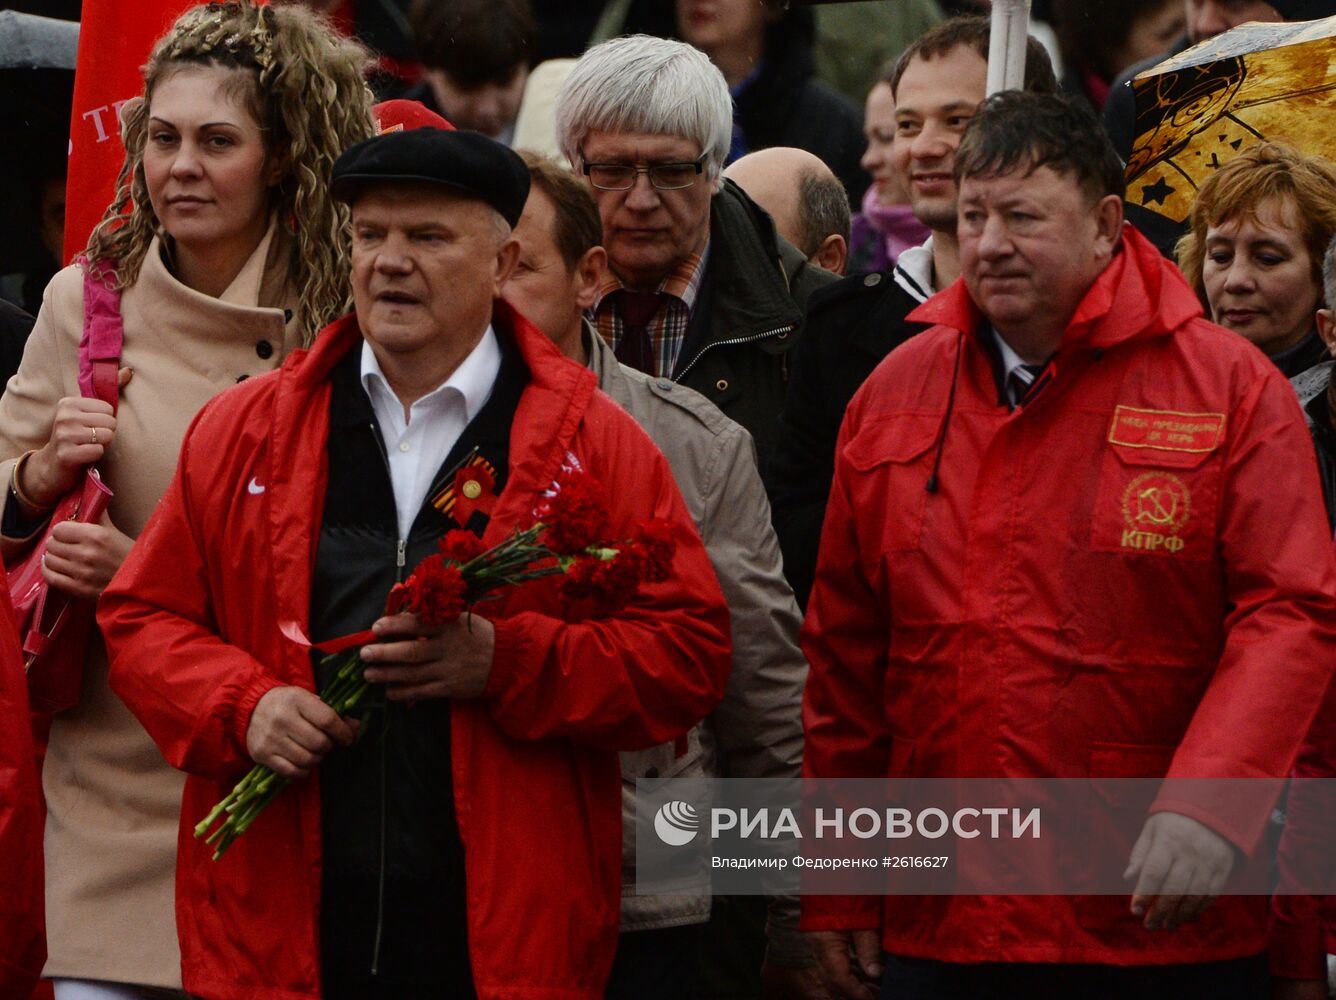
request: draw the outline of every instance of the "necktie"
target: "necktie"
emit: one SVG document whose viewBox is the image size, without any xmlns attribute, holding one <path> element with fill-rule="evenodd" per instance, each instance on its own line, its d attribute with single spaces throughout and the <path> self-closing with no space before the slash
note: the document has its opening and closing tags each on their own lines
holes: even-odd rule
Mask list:
<svg viewBox="0 0 1336 1000">
<path fill-rule="evenodd" d="M 1022 405 L 1034 383 L 1046 366 L 1021 364 L 1008 373 L 1007 382 L 1008 395 L 1013 407 Z"/>
<path fill-rule="evenodd" d="M 622 328 L 621 336 L 615 351 L 618 361 L 651 376 L 658 376 L 656 360 L 649 331 L 649 325 L 661 305 L 661 297 L 656 293 L 635 292 L 623 289 L 619 294 L 618 305 Z"/>
</svg>

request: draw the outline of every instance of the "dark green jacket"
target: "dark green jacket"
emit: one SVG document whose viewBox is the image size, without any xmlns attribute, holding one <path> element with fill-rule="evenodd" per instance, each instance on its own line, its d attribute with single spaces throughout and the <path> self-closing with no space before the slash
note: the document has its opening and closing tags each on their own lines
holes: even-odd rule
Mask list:
<svg viewBox="0 0 1336 1000">
<path fill-rule="evenodd" d="M 806 300 L 814 290 L 836 280 L 836 276 L 808 262 L 799 251 L 777 235 L 771 218 L 731 181 L 727 180 L 711 201 L 711 234 L 708 261 L 672 380 L 697 390 L 753 435 L 763 470 L 776 441 L 778 415 L 785 401 L 791 354 L 801 335 Z"/>
</svg>

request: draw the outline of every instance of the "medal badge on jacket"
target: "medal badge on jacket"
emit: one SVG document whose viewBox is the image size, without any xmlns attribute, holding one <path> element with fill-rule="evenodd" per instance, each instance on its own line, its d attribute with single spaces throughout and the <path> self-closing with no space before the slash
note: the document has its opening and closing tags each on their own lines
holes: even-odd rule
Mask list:
<svg viewBox="0 0 1336 1000">
<path fill-rule="evenodd" d="M 489 519 L 496 500 L 496 471 L 494 466 L 475 450 L 461 464 L 450 481 L 431 501 L 433 507 L 456 522 L 461 527 L 466 527 L 474 512 L 480 512 Z"/>
</svg>

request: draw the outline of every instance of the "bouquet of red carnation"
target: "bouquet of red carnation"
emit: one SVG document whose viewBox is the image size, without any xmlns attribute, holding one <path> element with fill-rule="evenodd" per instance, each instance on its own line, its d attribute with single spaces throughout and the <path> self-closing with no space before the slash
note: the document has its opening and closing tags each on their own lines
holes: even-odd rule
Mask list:
<svg viewBox="0 0 1336 1000">
<path fill-rule="evenodd" d="M 564 469 L 554 487 L 535 512 L 535 523 L 488 549 L 476 535 L 464 530 L 451 531 L 442 538 L 438 552 L 423 560 L 406 581 L 395 584 L 387 598 L 386 615 L 413 613 L 427 626 L 440 626 L 453 620 L 477 603 L 495 596 L 501 589 L 551 575 L 565 574 L 559 589 L 568 600 L 592 600 L 605 614 L 628 604 L 642 583 L 667 580 L 675 548 L 671 524 L 656 519 L 638 524 L 630 539 L 607 541 L 610 522 L 603 485 L 579 469 Z M 216 847 L 212 858 L 217 861 L 291 780 L 258 763 L 196 827 L 193 835 Z M 361 707 L 370 689 L 360 656 L 361 642 L 334 641 L 339 650 L 326 659 L 344 657 L 336 673 L 319 696 L 340 715 L 349 715 Z M 346 638 L 369 641 L 369 632 Z"/>
</svg>

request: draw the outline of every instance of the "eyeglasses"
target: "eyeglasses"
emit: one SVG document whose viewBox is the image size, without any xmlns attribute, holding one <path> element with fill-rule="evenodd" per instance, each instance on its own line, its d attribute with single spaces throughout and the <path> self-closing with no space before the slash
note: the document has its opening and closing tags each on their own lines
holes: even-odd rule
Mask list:
<svg viewBox="0 0 1336 1000">
<path fill-rule="evenodd" d="M 584 163 L 582 170 L 594 187 L 601 190 L 624 191 L 632 189 L 641 173 L 647 174 L 651 185 L 657 190 L 677 190 L 691 187 L 702 172 L 706 156 L 702 155 L 697 161 L 657 163 L 646 166 L 611 163 Z"/>
</svg>

